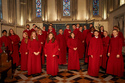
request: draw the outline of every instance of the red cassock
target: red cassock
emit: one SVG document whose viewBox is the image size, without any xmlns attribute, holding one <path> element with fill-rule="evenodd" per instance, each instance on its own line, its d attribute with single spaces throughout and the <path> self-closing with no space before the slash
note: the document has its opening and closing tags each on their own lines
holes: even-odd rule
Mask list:
<svg viewBox="0 0 125 83">
<path fill-rule="evenodd" d="M 56 29 L 52 27 L 52 31 L 57 32 L 54 30 Z M 48 32 L 50 32 L 50 29 L 48 29 Z"/>
<path fill-rule="evenodd" d="M 0 40 L 0 53 L 2 53 L 2 51 L 1 46 L 2 48 L 1 37 Z"/>
<path fill-rule="evenodd" d="M 14 43 L 12 44 L 13 50 L 13 52 L 11 56 L 12 56 L 13 60 L 13 64 L 17 63 L 16 64 L 17 67 L 19 64 L 19 45 L 20 39 L 18 35 L 12 35 L 8 37 L 12 40 L 10 41 Z"/>
<path fill-rule="evenodd" d="M 98 76 L 98 74 L 100 66 L 100 55 L 104 54 L 103 53 L 103 46 L 102 39 L 101 38 L 97 38 L 93 37 L 90 41 L 88 52 L 89 58 L 88 70 L 88 74 L 91 76 Z M 89 55 L 93 55 L 93 59 L 91 56 Z"/>
<path fill-rule="evenodd" d="M 103 33 L 105 32 L 99 32 L 99 37 L 102 38 L 104 37 Z"/>
<path fill-rule="evenodd" d="M 36 30 L 32 28 L 30 31 L 31 34 L 32 32 Z"/>
<path fill-rule="evenodd" d="M 118 34 L 118 35 L 122 40 L 123 46 L 124 44 L 124 38 L 123 33 L 119 31 Z M 111 37 L 114 37 L 112 33 Z"/>
<path fill-rule="evenodd" d="M 10 38 L 6 36 L 2 36 L 1 39 L 1 44 L 3 44 L 4 42 L 6 49 L 6 51 L 9 55 L 9 51 L 10 51 L 14 50 L 12 48 L 12 44 Z"/>
<path fill-rule="evenodd" d="M 45 42 L 46 41 L 47 35 L 47 31 L 43 31 L 42 29 L 42 33 L 44 37 Z"/>
<path fill-rule="evenodd" d="M 27 32 L 29 38 L 30 38 L 31 32 L 29 29 L 27 29 L 23 31 L 24 32 L 22 33 Z"/>
<path fill-rule="evenodd" d="M 105 69 L 106 69 L 108 56 L 107 57 L 109 44 L 110 39 L 108 35 L 107 37 L 103 37 L 102 42 L 103 40 L 103 54 L 101 59 L 102 61 L 101 66 Z"/>
<path fill-rule="evenodd" d="M 66 64 L 66 49 L 67 51 L 66 46 L 66 41 L 64 35 L 58 34 L 57 36 L 57 40 L 59 47 L 60 51 L 59 49 L 59 64 L 61 65 L 62 64 Z"/>
<path fill-rule="evenodd" d="M 51 32 L 52 32 L 56 38 L 57 34 L 56 32 L 52 30 Z M 47 33 L 48 34 L 50 33 L 49 29 Z M 47 36 L 48 36 L 48 35 L 47 35 Z"/>
<path fill-rule="evenodd" d="M 124 63 L 122 53 L 122 39 L 121 38 L 117 36 L 118 37 L 115 37 L 111 38 L 109 48 L 108 53 L 110 53 L 110 54 L 107 65 L 107 69 L 106 73 L 119 76 L 120 77 L 122 77 L 124 73 Z M 115 56 L 120 55 L 120 57 L 118 58 Z"/>
<path fill-rule="evenodd" d="M 83 37 L 86 42 L 86 38 L 89 31 L 88 29 L 84 30 L 83 31 Z"/>
<path fill-rule="evenodd" d="M 93 36 L 93 33 L 89 32 L 87 35 L 86 40 L 86 46 L 85 59 L 85 63 L 88 63 L 89 56 L 88 55 L 88 50 L 90 41 Z"/>
<path fill-rule="evenodd" d="M 28 43 L 25 43 L 25 38 L 23 38 L 21 42 L 20 48 L 19 51 L 21 54 L 21 70 L 27 70 L 27 64 L 28 58 L 28 54 L 27 55 L 26 52 L 28 53 L 28 48 L 26 47 L 28 47 Z M 28 39 L 28 41 L 29 41 L 29 40 Z"/>
<path fill-rule="evenodd" d="M 71 30 L 69 29 L 65 29 L 64 32 L 64 36 L 66 40 L 66 43 L 70 37 Z"/>
<path fill-rule="evenodd" d="M 40 73 L 42 72 L 41 65 L 41 57 L 39 53 L 39 55 L 35 55 L 34 52 L 40 52 L 41 54 L 41 46 L 40 42 L 35 39 L 31 40 L 33 41 L 29 40 L 28 45 L 28 52 L 29 50 L 28 59 L 28 66 L 27 64 L 28 68 L 27 66 L 28 71 L 28 75 Z"/>
<path fill-rule="evenodd" d="M 84 54 L 85 48 L 83 41 L 84 41 L 83 37 L 83 33 L 80 31 L 79 30 L 78 39 L 78 47 L 79 59 L 82 59 Z"/>
<path fill-rule="evenodd" d="M 42 52 L 42 49 L 43 51 L 43 46 L 45 39 L 44 40 L 44 35 L 38 35 L 38 39 L 41 44 L 41 52 Z M 42 64 L 46 63 L 45 62 L 45 56 L 42 54 L 44 53 L 41 53 L 41 56 L 42 60 Z"/>
<path fill-rule="evenodd" d="M 77 28 L 75 29 L 74 29 L 73 33 L 75 34 L 75 38 L 78 39 L 79 30 Z"/>
<path fill-rule="evenodd" d="M 56 39 L 54 43 L 53 41 L 53 44 L 51 39 L 48 43 L 46 41 L 45 45 L 45 49 L 44 47 L 45 54 L 47 54 L 47 59 L 46 57 L 47 63 L 47 67 L 46 65 L 47 73 L 48 74 L 49 74 L 53 76 L 57 75 L 58 71 L 58 58 L 57 54 L 58 56 L 58 51 L 59 47 L 57 42 Z M 53 55 L 56 55 L 54 58 Z"/>
<path fill-rule="evenodd" d="M 68 62 L 68 70 L 79 70 L 80 69 L 79 58 L 78 50 L 74 50 L 73 48 L 76 48 L 78 44 L 78 40 L 76 39 L 72 39 L 72 38 L 68 40 L 67 44 L 69 49 Z"/>
</svg>

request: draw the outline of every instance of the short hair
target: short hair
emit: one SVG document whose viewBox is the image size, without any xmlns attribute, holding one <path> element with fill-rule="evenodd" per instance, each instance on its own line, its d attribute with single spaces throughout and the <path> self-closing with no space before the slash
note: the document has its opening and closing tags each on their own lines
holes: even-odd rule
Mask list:
<svg viewBox="0 0 125 83">
<path fill-rule="evenodd" d="M 82 27 L 84 26 L 79 26 Z"/>
<path fill-rule="evenodd" d="M 50 27 L 51 26 L 52 28 L 52 25 L 47 26 Z"/>
<path fill-rule="evenodd" d="M 94 29 L 94 33 L 97 32 L 99 33 L 99 31 L 95 30 Z"/>
<path fill-rule="evenodd" d="M 26 24 L 26 26 L 31 26 L 28 24 Z"/>
<path fill-rule="evenodd" d="M 77 25 L 73 24 L 72 23 L 72 27 L 74 25 L 75 26 Z"/>
<path fill-rule="evenodd" d="M 118 33 L 118 30 L 117 29 L 113 29 L 113 31 L 117 31 Z"/>
<path fill-rule="evenodd" d="M 33 26 L 35 25 L 37 24 L 33 24 Z"/>
<path fill-rule="evenodd" d="M 64 29 L 60 28 L 59 31 Z"/>
<path fill-rule="evenodd" d="M 108 31 L 104 30 L 104 32 L 108 33 Z"/>
<path fill-rule="evenodd" d="M 65 26 L 69 26 L 69 24 L 68 24 Z"/>
<path fill-rule="evenodd" d="M 6 32 L 7 34 L 7 30 L 3 30 L 2 33 Z"/>
</svg>

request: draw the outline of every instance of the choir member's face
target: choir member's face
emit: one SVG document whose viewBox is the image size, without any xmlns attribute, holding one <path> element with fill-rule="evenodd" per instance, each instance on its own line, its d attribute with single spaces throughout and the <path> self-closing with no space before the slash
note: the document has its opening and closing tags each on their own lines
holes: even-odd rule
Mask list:
<svg viewBox="0 0 125 83">
<path fill-rule="evenodd" d="M 45 30 L 45 27 L 43 27 L 43 30 Z"/>
<path fill-rule="evenodd" d="M 115 29 L 113 32 L 114 37 L 115 36 L 119 35 L 118 34 L 118 33 Z"/>
<path fill-rule="evenodd" d="M 81 25 L 77 24 L 77 28 L 78 27 Z"/>
<path fill-rule="evenodd" d="M 42 32 L 43 31 L 39 30 L 39 34 L 42 34 Z"/>
<path fill-rule="evenodd" d="M 94 25 L 90 24 L 90 28 L 91 27 Z"/>
<path fill-rule="evenodd" d="M 51 26 L 53 25 L 51 24 L 50 24 Z"/>
<path fill-rule="evenodd" d="M 98 32 L 94 32 L 94 34 L 96 37 L 100 34 Z"/>
<path fill-rule="evenodd" d="M 13 30 L 10 30 L 11 35 L 13 35 Z"/>
<path fill-rule="evenodd" d="M 37 27 L 35 26 L 37 25 L 33 25 L 33 28 Z"/>
<path fill-rule="evenodd" d="M 69 28 L 69 25 L 65 26 L 68 28 Z"/>
<path fill-rule="evenodd" d="M 24 33 L 23 32 L 23 37 L 26 38 L 28 36 Z"/>
<path fill-rule="evenodd" d="M 35 30 L 36 31 L 39 29 L 36 27 Z"/>
<path fill-rule="evenodd" d="M 50 41 L 53 37 L 53 34 L 49 34 L 49 39 Z"/>
<path fill-rule="evenodd" d="M 32 34 L 33 39 L 34 38 L 36 38 L 36 33 L 34 31 Z"/>
<path fill-rule="evenodd" d="M 52 26 L 49 26 L 49 29 L 52 30 Z"/>
<path fill-rule="evenodd" d="M 108 34 L 109 33 L 105 32 L 102 34 L 106 37 Z"/>
<path fill-rule="evenodd" d="M 94 32 L 94 28 L 91 28 L 91 32 Z"/>
<path fill-rule="evenodd" d="M 71 36 L 73 39 L 75 37 L 74 33 L 72 33 Z"/>
<path fill-rule="evenodd" d="M 84 30 L 87 29 L 85 25 L 84 27 Z"/>
<path fill-rule="evenodd" d="M 27 26 L 26 25 L 27 29 L 31 28 L 28 26 Z"/>
<path fill-rule="evenodd" d="M 7 33 L 5 32 L 1 34 L 3 34 L 3 36 L 7 36 Z"/>
<path fill-rule="evenodd" d="M 82 27 L 78 28 L 82 31 Z"/>
<path fill-rule="evenodd" d="M 71 27 L 74 29 L 76 29 L 76 26 L 74 25 Z"/>
<path fill-rule="evenodd" d="M 61 28 L 59 31 L 60 34 L 63 34 L 63 30 Z"/>
<path fill-rule="evenodd" d="M 104 28 L 102 27 L 99 29 L 104 30 Z"/>
</svg>

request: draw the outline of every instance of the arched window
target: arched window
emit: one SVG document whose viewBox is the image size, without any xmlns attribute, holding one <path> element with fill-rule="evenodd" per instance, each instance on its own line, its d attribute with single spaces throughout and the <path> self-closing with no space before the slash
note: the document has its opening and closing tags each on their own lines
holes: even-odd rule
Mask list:
<svg viewBox="0 0 125 83">
<path fill-rule="evenodd" d="M 93 16 L 95 16 L 99 15 L 99 0 L 93 0 Z"/>
<path fill-rule="evenodd" d="M 70 16 L 71 15 L 70 12 L 70 0 L 63 0 L 63 16 Z"/>
<path fill-rule="evenodd" d="M 0 19 L 2 19 L 2 0 L 0 0 Z"/>
<path fill-rule="evenodd" d="M 42 7 L 42 1 L 40 0 L 36 0 L 36 17 L 41 17 L 42 15 L 42 9 L 41 11 Z"/>
</svg>

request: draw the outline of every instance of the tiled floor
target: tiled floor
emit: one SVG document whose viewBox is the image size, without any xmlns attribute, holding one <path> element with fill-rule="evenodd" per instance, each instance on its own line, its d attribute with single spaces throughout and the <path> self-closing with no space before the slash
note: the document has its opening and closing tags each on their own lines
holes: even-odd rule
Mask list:
<svg viewBox="0 0 125 83">
<path fill-rule="evenodd" d="M 29 76 L 27 75 L 27 71 L 20 71 L 20 68 L 16 68 L 18 69 L 15 71 L 14 77 L 15 81 L 13 82 L 22 83 L 125 83 L 125 76 L 121 78 L 117 77 L 118 76 L 114 77 L 115 76 L 105 74 L 105 72 L 100 69 L 99 73 L 99 77 L 92 77 L 87 74 L 87 63 L 85 66 L 84 62 L 83 64 L 84 60 L 80 60 L 81 70 L 77 71 L 68 71 L 67 68 L 67 64 L 62 66 L 59 66 L 59 72 L 57 76 L 56 77 L 52 77 L 46 74 L 45 64 L 42 69 L 42 73 L 39 73 L 41 74 L 34 76 L 36 77 Z M 125 60 L 125 55 L 124 57 L 124 62 Z"/>
</svg>

